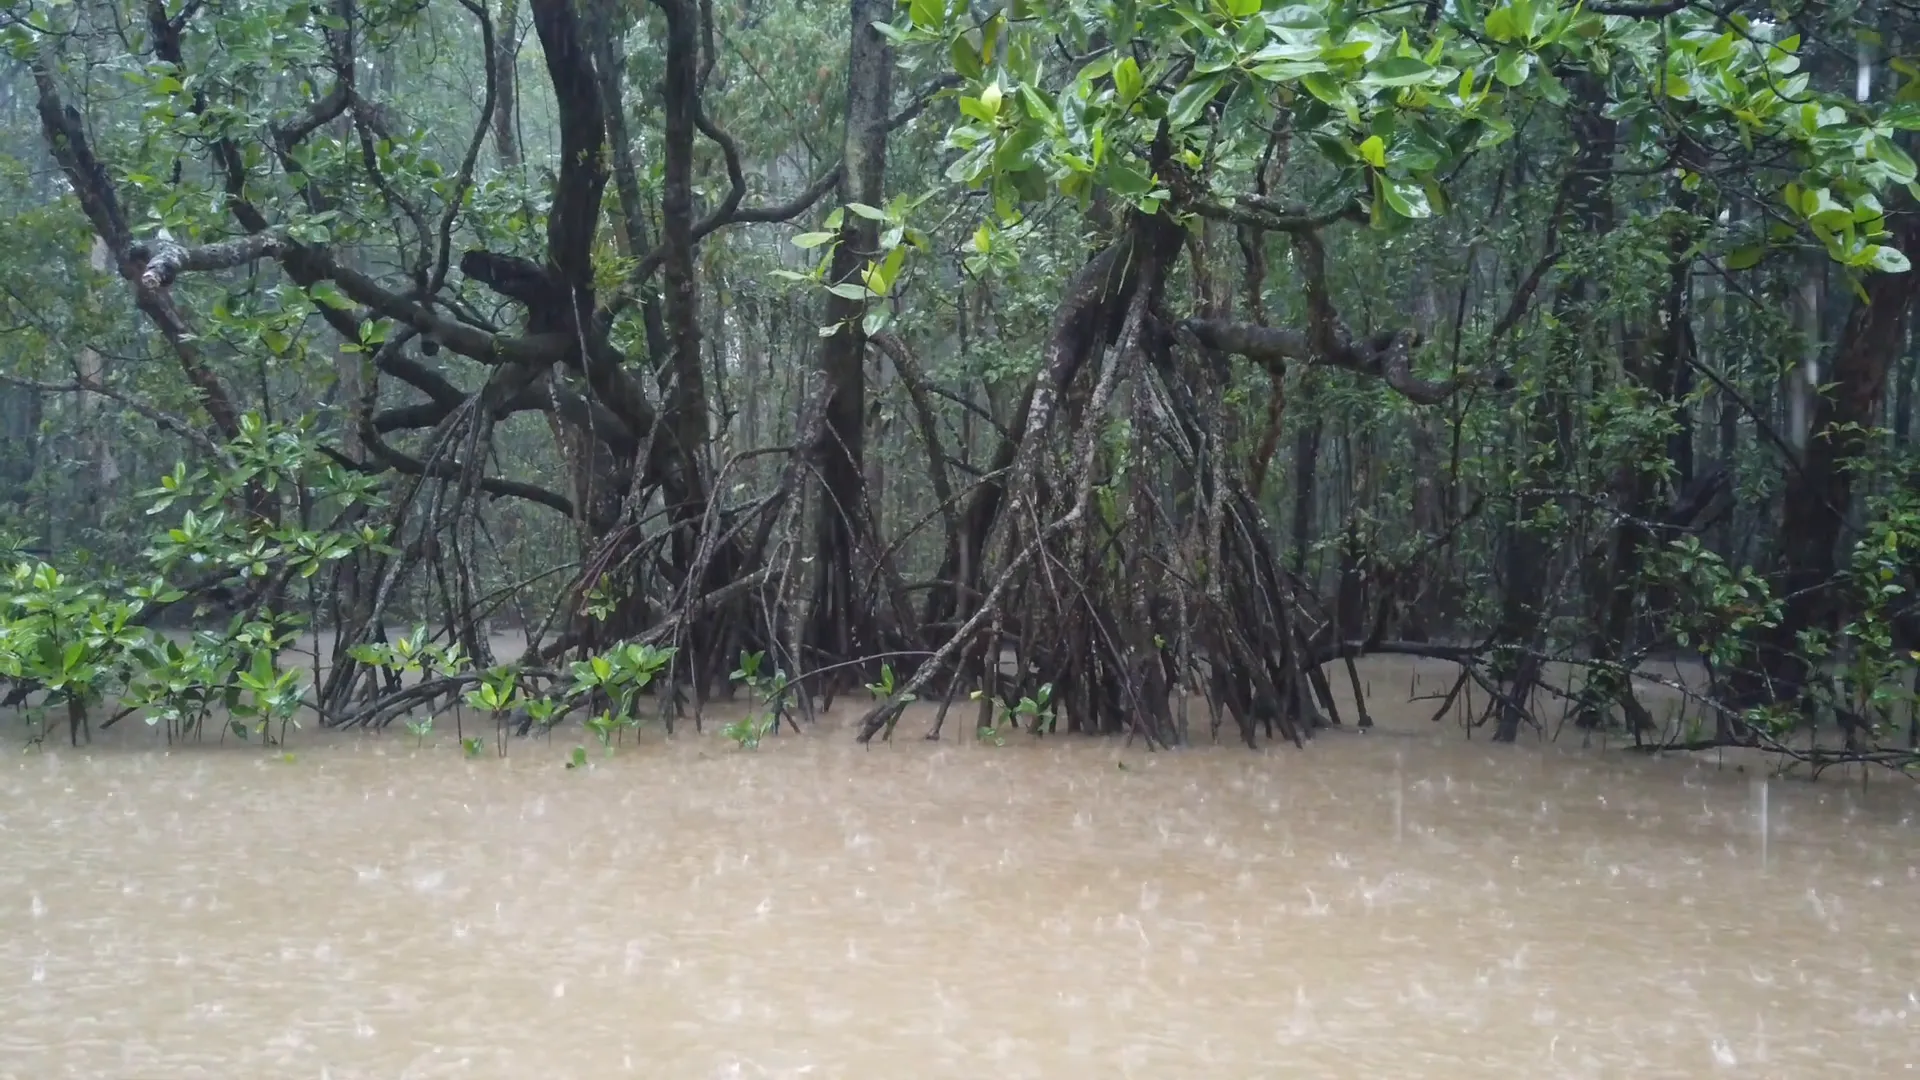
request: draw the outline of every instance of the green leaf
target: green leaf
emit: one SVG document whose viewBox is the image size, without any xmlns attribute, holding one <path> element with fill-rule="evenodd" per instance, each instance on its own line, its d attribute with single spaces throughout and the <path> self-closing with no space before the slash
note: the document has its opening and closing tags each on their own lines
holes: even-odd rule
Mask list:
<svg viewBox="0 0 1920 1080">
<path fill-rule="evenodd" d="M 829 287 L 828 291 L 835 295 L 845 299 L 856 301 L 866 301 L 872 293 L 863 285 L 851 282 L 842 282 Z"/>
<path fill-rule="evenodd" d="M 1113 74 L 1116 91 L 1124 102 L 1131 102 L 1137 98 L 1143 89 L 1143 80 L 1137 62 L 1129 55 L 1114 65 Z"/>
<path fill-rule="evenodd" d="M 1416 57 L 1395 56 L 1385 60 L 1370 69 L 1366 78 L 1372 83 L 1388 86 L 1408 86 L 1426 81 L 1435 69 Z"/>
<path fill-rule="evenodd" d="M 1495 41 L 1503 43 L 1514 39 L 1516 33 L 1511 10 L 1506 7 L 1499 7 L 1487 14 L 1484 24 L 1487 35 Z"/>
<path fill-rule="evenodd" d="M 998 116 L 997 101 L 995 107 L 990 107 L 983 99 L 970 96 L 960 96 L 958 103 L 961 112 L 967 116 L 989 125 L 993 124 Z M 991 129 L 982 129 L 982 137 L 986 137 L 986 131 Z"/>
<path fill-rule="evenodd" d="M 1301 81 L 1303 86 L 1316 98 L 1329 105 L 1344 109 L 1350 103 L 1343 87 L 1327 74 L 1323 72 L 1306 75 Z"/>
<path fill-rule="evenodd" d="M 1509 48 L 1500 54 L 1496 62 L 1495 75 L 1500 82 L 1509 87 L 1517 86 L 1526 81 L 1533 63 L 1534 55 Z"/>
<path fill-rule="evenodd" d="M 1388 206 L 1402 218 L 1419 219 L 1431 216 L 1432 211 L 1425 190 L 1417 183 L 1395 180 L 1381 176 L 1381 192 Z"/>
<path fill-rule="evenodd" d="M 1852 225 L 1853 217 L 1851 210 L 1837 202 L 1825 186 L 1804 191 L 1801 196 L 1801 213 L 1810 222 L 1825 229 L 1836 230 Z"/>
<path fill-rule="evenodd" d="M 1905 184 L 1913 182 L 1916 177 L 1916 167 L 1914 161 L 1895 143 L 1884 136 L 1875 135 L 1869 142 L 1869 149 L 1872 155 L 1884 165 L 1896 183 Z"/>
<path fill-rule="evenodd" d="M 1726 260 L 1727 269 L 1733 271 L 1749 269 L 1758 264 L 1765 255 L 1766 247 L 1763 243 L 1756 243 L 1737 249 L 1729 254 Z"/>
<path fill-rule="evenodd" d="M 1055 121 L 1057 115 L 1052 102 L 1043 94 L 1028 84 L 1022 83 L 1019 88 L 1019 93 L 1021 104 L 1029 117 L 1051 124 Z"/>
<path fill-rule="evenodd" d="M 1236 18 L 1243 18 L 1258 13 L 1262 7 L 1262 0 L 1227 0 L 1227 9 L 1229 14 Z"/>
<path fill-rule="evenodd" d="M 1570 99 L 1570 95 L 1561 81 L 1550 67 L 1542 66 L 1539 71 L 1537 83 L 1540 94 L 1551 104 L 1564 107 Z"/>
<path fill-rule="evenodd" d="M 830 232 L 807 232 L 795 236 L 791 242 L 797 247 L 804 249 L 812 249 L 834 239 L 835 234 Z"/>
<path fill-rule="evenodd" d="M 1223 75 L 1210 75 L 1195 80 L 1182 87 L 1174 96 L 1168 108 L 1168 122 L 1172 130 L 1178 131 L 1192 125 L 1210 101 L 1214 98 L 1223 79 Z"/>
<path fill-rule="evenodd" d="M 1704 47 L 1695 57 L 1695 63 L 1703 68 L 1722 63 L 1732 57 L 1735 51 L 1735 35 L 1730 30 Z"/>
<path fill-rule="evenodd" d="M 1304 4 L 1292 4 L 1264 14 L 1264 19 L 1271 28 L 1282 29 L 1310 30 L 1323 28 L 1327 25 L 1323 8 Z"/>
<path fill-rule="evenodd" d="M 1321 60 L 1285 60 L 1259 65 L 1252 69 L 1251 74 L 1264 81 L 1271 82 L 1291 81 L 1309 75 L 1326 72 L 1328 66 Z"/>
<path fill-rule="evenodd" d="M 950 49 L 950 56 L 954 70 L 963 77 L 972 80 L 978 80 L 984 72 L 984 68 L 981 57 L 968 40 L 966 34 L 955 36 Z"/>
<path fill-rule="evenodd" d="M 1385 143 L 1379 135 L 1374 135 L 1369 137 L 1360 144 L 1359 151 L 1365 161 L 1376 168 L 1383 168 L 1385 164 Z"/>
<path fill-rule="evenodd" d="M 910 7 L 910 18 L 913 26 L 924 29 L 936 29 L 944 23 L 945 6 L 942 0 L 912 0 Z"/>
<path fill-rule="evenodd" d="M 1537 20 L 1533 0 L 1513 0 L 1510 4 L 1511 20 L 1515 36 L 1524 41 L 1532 38 Z"/>
<path fill-rule="evenodd" d="M 855 202 L 846 203 L 846 208 L 858 216 L 868 220 L 885 222 L 887 218 L 885 212 L 866 204 Z"/>
<path fill-rule="evenodd" d="M 335 310 L 350 310 L 356 305 L 343 294 L 333 282 L 322 279 L 307 290 L 315 301 Z"/>
<path fill-rule="evenodd" d="M 1897 249 L 1889 246 L 1875 245 L 1870 250 L 1869 265 L 1880 271 L 1890 273 L 1904 273 L 1910 269 L 1910 260 Z"/>
</svg>

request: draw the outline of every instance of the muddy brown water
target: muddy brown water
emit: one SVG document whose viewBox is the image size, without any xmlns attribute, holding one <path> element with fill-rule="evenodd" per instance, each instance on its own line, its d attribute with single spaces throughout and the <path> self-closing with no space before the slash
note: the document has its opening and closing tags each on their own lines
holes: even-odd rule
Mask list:
<svg viewBox="0 0 1920 1080">
<path fill-rule="evenodd" d="M 1380 661 L 1367 669 L 1378 734 L 1329 734 L 1304 751 L 1222 747 L 1153 755 L 1112 741 L 1018 739 L 1002 747 L 919 740 L 924 718 L 909 715 L 896 745 L 864 751 L 849 744 L 844 717 L 741 753 L 714 734 L 644 737 L 581 771 L 562 767 L 573 736 L 514 744 L 508 759 L 463 760 L 449 736 L 418 750 L 409 738 L 294 736 L 292 760 L 229 744 L 157 749 L 142 732 L 0 760 L 0 1078 L 601 1078 L 605 1077 L 1098 1078 L 1892 1077 L 1920 1073 L 1920 799 L 1899 779 L 1770 780 L 1716 760 L 1654 761 L 1569 746 L 1492 747 L 1425 720 L 1432 703 L 1406 704 L 1409 667 Z M 1444 688 L 1444 670 L 1421 668 L 1421 693 Z"/>
</svg>

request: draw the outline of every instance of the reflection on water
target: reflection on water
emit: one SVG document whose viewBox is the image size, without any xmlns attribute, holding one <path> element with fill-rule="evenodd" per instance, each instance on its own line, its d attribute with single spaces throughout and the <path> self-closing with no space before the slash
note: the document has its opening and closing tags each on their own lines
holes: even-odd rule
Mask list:
<svg viewBox="0 0 1920 1080">
<path fill-rule="evenodd" d="M 17 756 L 0 764 L 0 1078 L 816 1077 L 1506 1077 L 1897 1076 L 1920 1072 L 1920 804 L 1902 781 L 1769 785 L 1763 812 L 1750 775 L 1726 767 L 1470 742 L 1402 699 L 1408 668 L 1381 663 L 1372 707 L 1385 732 L 1328 735 L 1305 751 L 1217 748 L 1163 755 L 1075 738 L 994 747 L 910 740 L 862 752 L 835 726 L 742 754 L 715 737 L 646 738 L 581 772 L 561 767 L 571 743 L 519 742 L 506 762 L 394 737 L 306 738 L 291 761 L 230 745 L 155 751 L 144 742 Z M 1420 692 L 1446 689 L 1434 666 Z"/>
</svg>

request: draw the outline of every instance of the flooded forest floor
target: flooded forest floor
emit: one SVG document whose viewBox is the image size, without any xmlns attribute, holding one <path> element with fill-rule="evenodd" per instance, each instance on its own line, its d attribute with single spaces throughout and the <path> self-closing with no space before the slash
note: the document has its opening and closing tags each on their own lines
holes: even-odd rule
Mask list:
<svg viewBox="0 0 1920 1080">
<path fill-rule="evenodd" d="M 1039 1077 L 1889 1077 L 1920 1071 L 1920 795 L 1891 774 L 1786 781 L 1732 755 L 1649 758 L 1580 735 L 1496 747 L 1431 714 L 1453 679 L 1449 664 L 1372 659 L 1361 667 L 1374 733 L 1326 732 L 1306 749 L 1215 746 L 1162 754 L 1104 739 L 921 740 L 930 716 L 908 713 L 893 744 L 855 747 L 849 733 L 863 703 L 845 702 L 813 728 L 740 750 L 719 734 L 728 705 L 667 739 L 652 725 L 608 756 L 573 726 L 469 760 L 446 720 L 422 746 L 395 726 L 381 735 L 296 731 L 284 751 L 213 740 L 169 748 L 135 720 L 76 750 L 57 743 L 0 761 L 0 1080 L 64 1077 Z M 958 703 L 947 732 L 968 732 L 973 712 Z M 566 768 L 574 744 L 589 748 L 585 768 Z"/>
</svg>

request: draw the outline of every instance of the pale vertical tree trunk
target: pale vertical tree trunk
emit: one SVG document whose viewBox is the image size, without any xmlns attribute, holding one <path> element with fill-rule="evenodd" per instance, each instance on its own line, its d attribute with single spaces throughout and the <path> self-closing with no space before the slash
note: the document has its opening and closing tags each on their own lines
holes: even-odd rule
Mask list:
<svg viewBox="0 0 1920 1080">
<path fill-rule="evenodd" d="M 113 453 L 112 435 L 102 417 L 108 403 L 107 398 L 89 391 L 81 391 L 78 401 L 82 431 L 86 433 L 95 487 L 90 485 L 84 499 L 90 504 L 96 503 L 100 495 L 118 480 L 120 472 Z M 104 385 L 106 374 L 106 360 L 91 347 L 83 346 L 78 353 L 76 364 L 78 381 L 86 385 Z M 111 258 L 106 242 L 96 235 L 90 255 L 90 265 L 96 273 L 108 273 L 111 269 Z"/>
<path fill-rule="evenodd" d="M 521 39 L 518 30 L 520 11 L 519 0 L 503 0 L 495 20 L 495 53 L 490 59 L 494 69 L 495 107 L 492 119 L 495 148 L 503 171 L 514 171 L 520 167 L 522 160 L 516 125 L 517 113 L 517 61 Z"/>
<path fill-rule="evenodd" d="M 1804 336 L 1801 362 L 1788 376 L 1789 429 L 1790 437 L 1797 450 L 1805 452 L 1813 410 L 1813 398 L 1818 387 L 1821 349 L 1821 308 L 1823 279 L 1817 267 L 1810 267 L 1810 272 L 1804 275 L 1795 294 L 1795 316 Z M 1816 253 L 1807 258 L 1824 260 L 1825 255 Z"/>
</svg>

